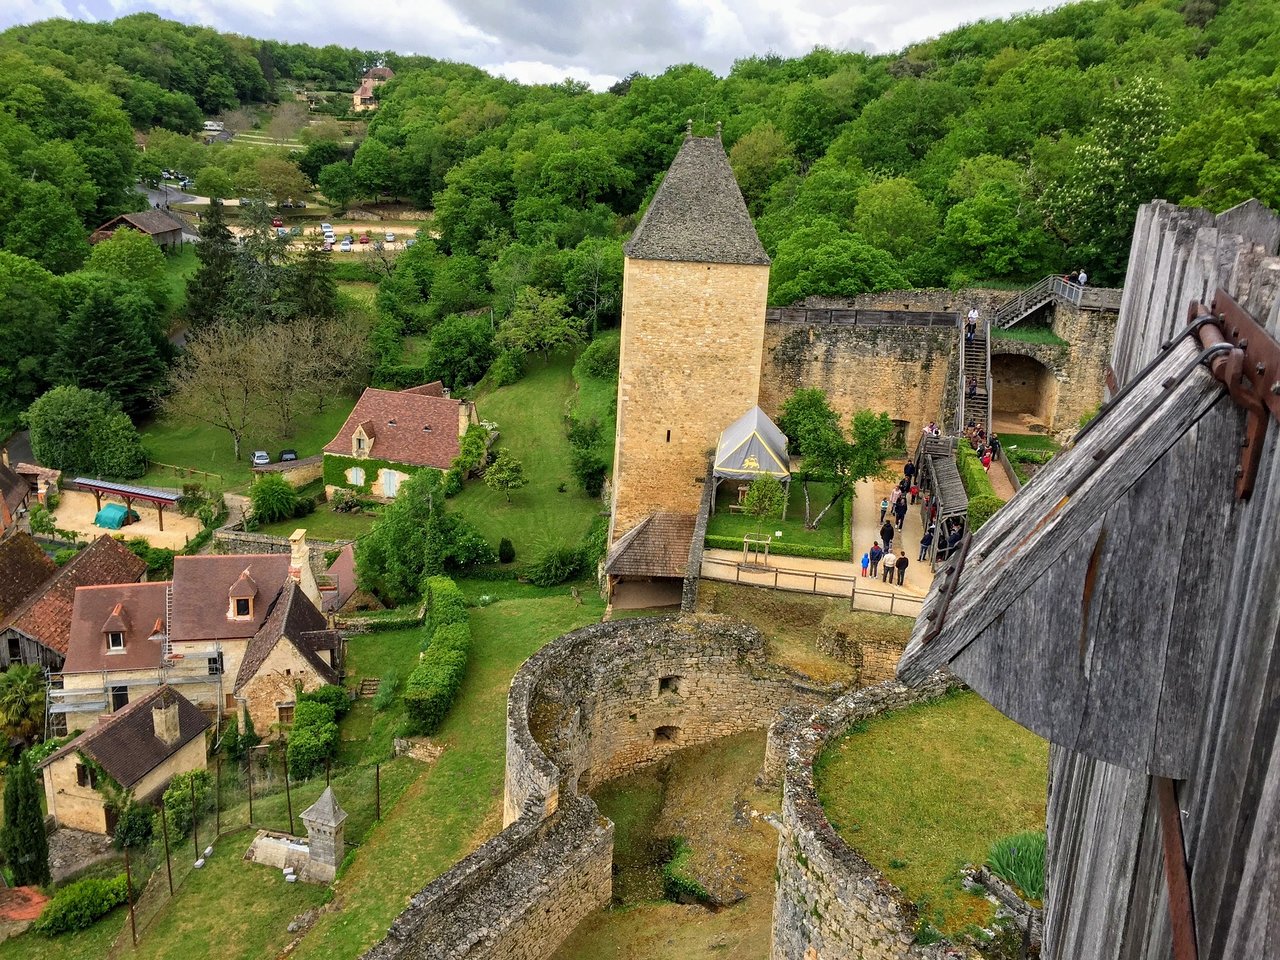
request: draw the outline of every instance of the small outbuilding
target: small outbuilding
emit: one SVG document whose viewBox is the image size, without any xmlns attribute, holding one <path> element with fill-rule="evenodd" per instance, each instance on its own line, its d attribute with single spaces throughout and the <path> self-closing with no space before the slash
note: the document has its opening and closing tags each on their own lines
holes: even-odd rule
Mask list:
<svg viewBox="0 0 1280 960">
<path fill-rule="evenodd" d="M 139 212 L 121 214 L 99 227 L 90 237 L 90 244 L 99 243 L 111 236 L 116 230 L 124 228 L 133 229 L 146 235 L 163 249 L 172 249 L 182 246 L 185 224 L 165 210 L 156 208 Z"/>
<path fill-rule="evenodd" d="M 742 490 L 760 475 L 771 475 L 778 479 L 788 493 L 791 475 L 786 437 L 758 405 L 754 407 L 720 433 L 715 456 L 713 475 L 717 491 L 723 481 L 736 481 Z M 713 496 L 712 511 L 716 504 Z M 784 519 L 786 498 L 784 498 Z"/>
</svg>

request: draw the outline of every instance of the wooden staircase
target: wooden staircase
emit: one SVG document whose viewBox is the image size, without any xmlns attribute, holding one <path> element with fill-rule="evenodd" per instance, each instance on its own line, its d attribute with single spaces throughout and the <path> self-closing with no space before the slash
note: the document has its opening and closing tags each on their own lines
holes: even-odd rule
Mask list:
<svg viewBox="0 0 1280 960">
<path fill-rule="evenodd" d="M 1008 328 L 1024 319 L 1049 302 L 1065 302 L 1080 306 L 1085 293 L 1085 287 L 1069 281 L 1058 275 L 1051 275 L 1019 293 L 995 312 L 991 321 L 994 326 Z"/>
</svg>

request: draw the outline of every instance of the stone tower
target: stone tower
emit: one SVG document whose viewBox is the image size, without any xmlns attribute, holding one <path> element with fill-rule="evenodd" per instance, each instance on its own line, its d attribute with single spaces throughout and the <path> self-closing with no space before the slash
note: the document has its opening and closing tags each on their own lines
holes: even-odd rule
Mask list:
<svg viewBox="0 0 1280 960">
<path fill-rule="evenodd" d="M 691 521 L 698 511 L 709 459 L 720 432 L 758 402 L 770 261 L 759 239 L 719 139 L 687 136 L 624 253 L 620 367 L 610 537 L 612 567 L 626 534 L 657 514 L 669 529 L 671 520 Z M 652 574 L 671 576 L 669 567 Z M 631 575 L 646 572 L 631 565 Z"/>
<path fill-rule="evenodd" d="M 329 883 L 334 879 L 337 867 L 344 857 L 344 825 L 348 815 L 337 802 L 331 787 L 327 786 L 314 804 L 301 813 L 301 817 L 308 833 L 310 858 L 306 868 L 305 879 Z"/>
</svg>

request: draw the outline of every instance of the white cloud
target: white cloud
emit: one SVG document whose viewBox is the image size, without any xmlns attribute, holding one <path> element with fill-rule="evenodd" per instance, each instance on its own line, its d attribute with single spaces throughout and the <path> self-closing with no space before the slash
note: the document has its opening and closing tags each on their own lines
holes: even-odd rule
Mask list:
<svg viewBox="0 0 1280 960">
<path fill-rule="evenodd" d="M 494 75 L 529 84 L 556 84 L 567 78 L 587 83 L 593 90 L 602 91 L 615 83 L 621 78 L 616 75 L 593 73 L 582 67 L 554 65 L 539 61 L 529 61 L 525 60 L 491 64 L 481 64 L 481 68 Z"/>
</svg>

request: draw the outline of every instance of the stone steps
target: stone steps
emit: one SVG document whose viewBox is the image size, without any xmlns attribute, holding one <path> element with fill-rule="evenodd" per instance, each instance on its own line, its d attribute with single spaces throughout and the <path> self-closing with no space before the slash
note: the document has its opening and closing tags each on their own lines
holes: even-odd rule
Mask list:
<svg viewBox="0 0 1280 960">
<path fill-rule="evenodd" d="M 370 697 L 376 694 L 380 683 L 380 678 L 362 678 L 358 692 L 358 696 L 363 697 Z"/>
</svg>

